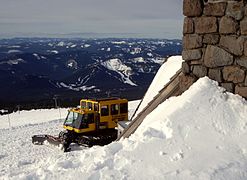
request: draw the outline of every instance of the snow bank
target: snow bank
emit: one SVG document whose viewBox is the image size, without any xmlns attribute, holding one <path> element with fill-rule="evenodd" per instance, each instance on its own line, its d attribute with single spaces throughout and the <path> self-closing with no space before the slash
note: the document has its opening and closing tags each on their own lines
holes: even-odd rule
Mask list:
<svg viewBox="0 0 247 180">
<path fill-rule="evenodd" d="M 131 137 L 111 144 L 107 146 L 90 148 L 63 154 L 62 152 L 51 150 L 51 154 L 44 154 L 41 149 L 46 147 L 31 146 L 28 150 L 32 152 L 38 149 L 42 156 L 36 153 L 36 158 L 32 159 L 25 157 L 22 161 L 18 160 L 18 165 L 14 162 L 8 167 L 12 170 L 6 170 L 6 154 L 0 156 L 2 172 L 5 172 L 0 179 L 70 179 L 76 177 L 80 177 L 84 179 L 172 179 L 183 179 L 206 180 L 210 179 L 239 180 L 247 179 L 247 145 L 246 141 L 247 135 L 247 102 L 239 96 L 228 93 L 222 88 L 218 87 L 217 83 L 206 78 L 202 78 L 195 83 L 191 88 L 179 97 L 172 97 L 160 105 L 150 114 L 146 118 L 143 123 Z"/>
<path fill-rule="evenodd" d="M 145 95 L 141 104 L 138 110 L 135 115 L 135 118 L 148 104 L 158 93 L 170 80 L 170 78 L 174 76 L 179 69 L 181 68 L 183 60 L 182 61 L 182 56 L 173 56 L 169 58 L 168 59 L 162 66 L 161 66 L 153 80 Z"/>
<path fill-rule="evenodd" d="M 246 170 L 247 164 L 247 145 L 246 141 L 247 133 L 247 102 L 239 96 L 228 93 L 222 88 L 218 87 L 217 83 L 206 78 L 202 78 L 192 86 L 189 90 L 179 97 L 171 98 L 162 104 L 150 114 L 146 118 L 135 134 L 130 139 L 135 142 L 139 141 L 138 146 L 146 147 L 147 142 L 150 146 L 155 145 L 152 154 L 156 154 L 156 164 L 162 164 L 161 168 L 166 179 L 247 179 L 247 174 Z M 158 159 L 158 150 L 161 156 Z M 144 152 L 148 151 L 147 147 Z"/>
</svg>

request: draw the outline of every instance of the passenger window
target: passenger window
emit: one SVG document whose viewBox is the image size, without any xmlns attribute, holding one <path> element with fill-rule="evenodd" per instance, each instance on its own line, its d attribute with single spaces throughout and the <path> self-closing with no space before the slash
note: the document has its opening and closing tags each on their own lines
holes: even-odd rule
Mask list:
<svg viewBox="0 0 247 180">
<path fill-rule="evenodd" d="M 128 103 L 121 103 L 120 106 L 120 113 L 122 114 L 123 113 L 127 113 L 128 111 Z"/>
<path fill-rule="evenodd" d="M 119 110 L 119 105 L 117 104 L 112 104 L 111 107 L 111 115 L 117 115 Z"/>
<path fill-rule="evenodd" d="M 104 105 L 102 106 L 101 107 L 101 116 L 108 116 L 109 114 L 109 109 L 108 105 Z"/>
<path fill-rule="evenodd" d="M 97 103 L 94 103 L 94 111 L 98 111 L 99 110 L 98 105 Z"/>
<path fill-rule="evenodd" d="M 92 110 L 92 104 L 93 103 L 89 102 L 87 104 L 89 110 Z"/>
<path fill-rule="evenodd" d="M 82 101 L 81 104 L 81 108 L 84 109 L 86 108 L 86 102 Z"/>
</svg>

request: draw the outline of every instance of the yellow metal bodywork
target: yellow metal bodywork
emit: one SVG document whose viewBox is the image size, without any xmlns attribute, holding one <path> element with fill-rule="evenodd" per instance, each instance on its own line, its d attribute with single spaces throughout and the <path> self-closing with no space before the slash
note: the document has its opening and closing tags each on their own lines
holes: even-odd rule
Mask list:
<svg viewBox="0 0 247 180">
<path fill-rule="evenodd" d="M 120 107 L 122 106 L 127 106 L 125 105 L 129 103 L 127 99 L 112 99 L 98 100 L 94 100 L 82 99 L 80 102 L 80 108 L 73 108 L 68 111 L 73 112 L 80 114 L 86 114 L 93 113 L 94 115 L 94 122 L 90 124 L 89 123 L 87 128 L 79 129 L 69 126 L 63 125 L 64 129 L 66 129 L 70 131 L 73 131 L 77 133 L 81 133 L 92 132 L 97 130 L 96 125 L 96 119 L 98 116 L 99 120 L 99 129 L 105 129 L 118 127 L 117 126 L 118 121 L 128 121 L 128 105 L 127 108 L 127 113 L 126 111 L 126 107 L 124 112 L 122 112 Z M 108 108 L 108 115 L 105 111 L 105 115 L 103 111 L 103 110 Z M 115 108 L 113 114 L 113 108 Z"/>
<path fill-rule="evenodd" d="M 95 128 L 95 124 L 89 124 L 89 127 L 84 129 L 80 129 L 74 128 L 70 126 L 65 126 L 64 124 L 63 128 L 68 130 L 73 131 L 77 133 L 82 133 L 91 132 L 97 130 Z"/>
</svg>

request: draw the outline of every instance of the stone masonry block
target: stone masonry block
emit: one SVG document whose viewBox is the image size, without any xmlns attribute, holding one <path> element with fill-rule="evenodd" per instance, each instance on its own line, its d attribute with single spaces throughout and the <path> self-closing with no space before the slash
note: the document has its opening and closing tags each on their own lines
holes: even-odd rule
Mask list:
<svg viewBox="0 0 247 180">
<path fill-rule="evenodd" d="M 203 10 L 203 5 L 201 0 L 184 0 L 183 3 L 183 12 L 184 16 L 192 17 L 199 16 L 202 14 Z"/>
<path fill-rule="evenodd" d="M 185 75 L 181 75 L 179 78 L 179 82 L 180 90 L 183 92 L 187 90 L 196 80 L 197 79 L 193 76 L 187 75 L 183 74 Z"/>
<path fill-rule="evenodd" d="M 206 76 L 207 76 L 207 68 L 201 65 L 195 65 L 197 66 L 193 66 L 193 73 L 196 77 L 200 78 Z"/>
<path fill-rule="evenodd" d="M 247 35 L 247 15 L 240 23 L 240 30 L 242 35 Z"/>
<path fill-rule="evenodd" d="M 199 18 L 195 18 L 195 32 L 199 34 L 213 33 L 217 32 L 218 27 L 217 26 L 217 18 L 215 17 L 197 17 Z"/>
<path fill-rule="evenodd" d="M 246 17 L 247 15 L 247 6 L 245 6 L 245 13 L 244 13 Z"/>
<path fill-rule="evenodd" d="M 226 66 L 225 68 L 224 66 L 223 72 L 223 76 L 224 80 L 229 81 L 227 82 L 240 83 L 244 82 L 245 78 L 245 71 L 240 68 L 239 66 Z"/>
<path fill-rule="evenodd" d="M 208 45 L 206 49 L 206 50 L 204 58 L 204 63 L 206 67 L 214 68 L 224 66 L 233 64 L 233 56 L 229 53 L 221 48 L 220 48 L 216 46 Z"/>
<path fill-rule="evenodd" d="M 204 44 L 213 45 L 217 44 L 219 41 L 219 35 L 217 34 L 205 34 L 203 37 L 203 42 Z"/>
<path fill-rule="evenodd" d="M 246 74 L 245 81 L 244 85 L 247 86 L 247 76 Z"/>
<path fill-rule="evenodd" d="M 227 6 L 226 2 L 221 2 L 217 3 L 207 3 L 204 8 L 204 15 L 209 16 L 224 16 L 226 7 L 226 4 Z"/>
<path fill-rule="evenodd" d="M 234 55 L 241 56 L 243 55 L 244 43 L 244 39 L 240 37 L 239 39 L 237 36 L 221 36 L 220 42 L 220 46 L 224 47 L 227 51 L 234 54 Z"/>
<path fill-rule="evenodd" d="M 243 97 L 247 98 L 247 87 L 244 87 L 236 86 L 235 91 L 236 94 L 238 94 Z"/>
<path fill-rule="evenodd" d="M 222 82 L 222 74 L 221 69 L 209 69 L 208 76 L 209 78 L 214 80 L 218 82 Z"/>
<path fill-rule="evenodd" d="M 196 49 L 192 50 L 184 50 L 182 53 L 182 57 L 185 61 L 196 60 L 201 59 L 202 55 L 202 51 L 199 49 Z"/>
<path fill-rule="evenodd" d="M 223 17 L 222 17 L 220 21 L 219 30 L 220 34 L 236 34 L 237 32 L 238 26 L 238 22 L 232 18 L 230 17 L 225 16 Z"/>
<path fill-rule="evenodd" d="M 192 49 L 201 48 L 202 46 L 202 37 L 196 34 L 186 34 L 188 35 L 184 35 L 183 40 L 183 46 L 184 50 Z"/>
<path fill-rule="evenodd" d="M 227 7 L 226 11 L 226 15 L 232 17 L 237 20 L 241 20 L 243 18 L 244 14 L 244 4 L 241 0 L 240 2 L 234 1 L 229 1 Z"/>
<path fill-rule="evenodd" d="M 184 21 L 183 30 L 183 34 L 192 34 L 194 31 L 194 23 L 192 18 L 185 17 Z"/>
<path fill-rule="evenodd" d="M 245 40 L 244 45 L 244 55 L 247 56 L 247 40 Z"/>
<path fill-rule="evenodd" d="M 247 69 L 247 57 L 245 56 L 243 56 L 239 58 L 236 58 L 236 61 L 237 65 L 241 66 Z"/>
<path fill-rule="evenodd" d="M 182 72 L 185 74 L 189 74 L 190 72 L 190 68 L 188 62 L 183 62 L 182 65 Z"/>
<path fill-rule="evenodd" d="M 225 88 L 228 92 L 230 92 L 234 93 L 234 84 L 232 83 L 221 83 L 221 86 Z"/>
<path fill-rule="evenodd" d="M 198 60 L 194 60 L 190 61 L 190 65 L 202 65 L 203 63 L 202 59 Z"/>
</svg>

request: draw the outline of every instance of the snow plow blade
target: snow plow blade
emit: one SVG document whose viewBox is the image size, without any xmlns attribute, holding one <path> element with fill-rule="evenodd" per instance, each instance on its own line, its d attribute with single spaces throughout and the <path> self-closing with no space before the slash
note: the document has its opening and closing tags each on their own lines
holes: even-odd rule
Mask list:
<svg viewBox="0 0 247 180">
<path fill-rule="evenodd" d="M 36 145 L 42 145 L 46 142 L 48 142 L 48 143 L 59 147 L 63 147 L 63 140 L 60 138 L 49 135 L 35 135 L 33 136 L 32 137 L 32 143 Z"/>
</svg>

